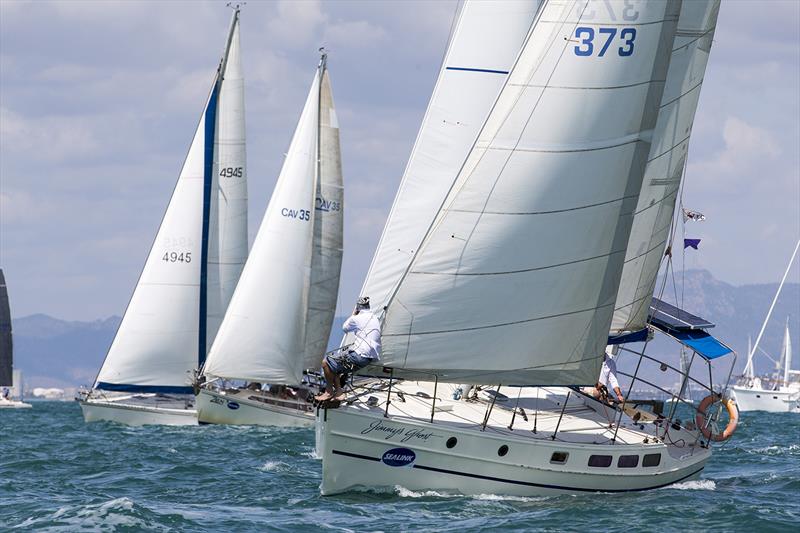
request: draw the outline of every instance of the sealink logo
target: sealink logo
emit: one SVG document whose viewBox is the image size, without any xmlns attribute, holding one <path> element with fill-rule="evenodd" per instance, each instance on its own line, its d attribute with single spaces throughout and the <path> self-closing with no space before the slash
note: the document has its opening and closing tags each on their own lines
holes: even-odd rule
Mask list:
<svg viewBox="0 0 800 533">
<path fill-rule="evenodd" d="M 236 410 L 240 408 L 240 406 L 237 402 L 233 401 L 228 401 L 227 403 L 227 407 L 232 410 Z"/>
<path fill-rule="evenodd" d="M 395 467 L 402 467 L 411 466 L 414 462 L 416 458 L 415 452 L 406 448 L 394 448 L 385 452 L 382 457 L 381 461 L 388 466 Z"/>
</svg>

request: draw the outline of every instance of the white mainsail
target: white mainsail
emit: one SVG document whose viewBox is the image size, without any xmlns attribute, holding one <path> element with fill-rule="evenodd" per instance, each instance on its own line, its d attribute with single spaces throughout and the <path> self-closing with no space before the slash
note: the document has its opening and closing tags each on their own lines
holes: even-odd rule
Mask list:
<svg viewBox="0 0 800 533">
<path fill-rule="evenodd" d="M 622 0 L 597 4 L 551 0 L 544 3 L 499 96 L 444 203 L 390 299 L 383 330 L 383 364 L 401 370 L 434 374 L 447 381 L 520 384 L 594 384 L 606 343 L 634 211 L 650 147 L 675 34 L 680 2 L 657 1 L 638 4 L 631 10 Z"/>
<path fill-rule="evenodd" d="M 305 345 L 306 350 L 303 368 L 318 368 L 322 354 L 326 351 L 336 308 L 343 253 L 343 184 L 338 120 L 336 114 L 325 56 L 323 56 L 319 100 L 319 156 L 315 198 L 314 233 Z"/>
<path fill-rule="evenodd" d="M 789 322 L 787 317 L 783 342 L 782 356 L 783 368 L 783 385 L 786 386 L 789 384 L 789 380 L 792 362 L 792 349 L 789 328 Z"/>
<path fill-rule="evenodd" d="M 217 237 L 209 242 L 208 305 L 207 347 L 211 346 L 245 264 L 248 252 L 247 200 L 247 179 L 245 131 L 244 83 L 241 61 L 239 22 L 239 10 L 233 16 L 229 38 L 221 66 L 221 80 L 217 108 L 217 122 L 214 140 L 214 152 L 213 177 L 217 184 L 216 193 L 212 193 L 212 224 L 217 226 L 210 230 L 210 235 Z"/>
<path fill-rule="evenodd" d="M 142 392 L 191 393 L 189 373 L 203 363 L 207 352 L 208 317 L 220 313 L 221 300 L 213 290 L 210 296 L 208 282 L 219 278 L 215 265 L 209 260 L 215 249 L 217 227 L 214 207 L 218 184 L 214 174 L 215 141 L 220 93 L 225 90 L 222 71 L 233 42 L 238 42 L 238 10 L 232 20 L 225 52 L 171 198 L 133 294 L 94 386 L 99 389 Z"/>
<path fill-rule="evenodd" d="M 457 17 L 431 98 L 392 208 L 360 294 L 370 296 L 374 308 L 379 309 L 387 304 L 393 289 L 421 243 L 438 209 L 457 176 L 459 167 L 466 157 L 499 92 L 528 32 L 541 0 L 465 1 Z"/>
<path fill-rule="evenodd" d="M 676 202 L 686 161 L 692 127 L 716 26 L 720 0 L 693 0 L 682 3 L 668 74 L 653 140 L 631 232 L 611 329 L 612 334 L 641 330 L 645 327 L 660 265 L 670 233 Z"/>
<path fill-rule="evenodd" d="M 320 99 L 320 68 L 315 76 L 283 166 L 245 267 L 203 370 L 204 374 L 231 379 L 296 385 L 301 382 L 306 349 L 305 345 L 314 229 Z"/>
</svg>

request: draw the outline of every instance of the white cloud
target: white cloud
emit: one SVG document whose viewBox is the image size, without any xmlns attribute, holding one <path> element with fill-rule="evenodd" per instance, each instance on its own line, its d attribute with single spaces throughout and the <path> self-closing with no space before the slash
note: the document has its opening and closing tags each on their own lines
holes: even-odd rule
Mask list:
<svg viewBox="0 0 800 533">
<path fill-rule="evenodd" d="M 325 20 L 322 10 L 321 2 L 317 0 L 298 1 L 290 0 L 280 0 L 277 4 L 277 16 L 269 20 L 267 24 L 267 30 L 271 39 L 278 40 L 287 45 L 294 47 L 300 47 L 308 45 L 314 37 L 319 35 L 318 28 Z"/>
</svg>

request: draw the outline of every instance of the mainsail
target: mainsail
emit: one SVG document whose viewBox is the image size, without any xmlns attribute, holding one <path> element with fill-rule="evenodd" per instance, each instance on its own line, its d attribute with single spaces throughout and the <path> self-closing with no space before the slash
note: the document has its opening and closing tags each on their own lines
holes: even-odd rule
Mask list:
<svg viewBox="0 0 800 533">
<path fill-rule="evenodd" d="M 324 64 L 326 60 L 324 56 L 319 98 L 318 167 L 316 186 L 314 225 L 314 235 L 305 343 L 306 351 L 303 368 L 314 368 L 319 366 L 321 357 L 327 347 L 336 308 L 343 252 L 343 184 L 338 122 L 335 110 L 328 71 Z"/>
<path fill-rule="evenodd" d="M 681 2 L 657 1 L 628 6 L 623 0 L 599 3 L 550 0 L 541 7 L 509 76 L 443 204 L 389 300 L 383 331 L 383 364 L 405 373 L 435 374 L 445 381 L 521 384 L 568 384 L 595 383 L 610 324 L 631 226 L 665 82 Z"/>
<path fill-rule="evenodd" d="M 301 383 L 303 370 L 309 366 L 317 366 L 324 350 L 335 306 L 341 262 L 342 232 L 342 190 L 337 126 L 324 54 L 315 76 L 283 166 L 247 262 L 203 371 L 206 375 L 232 379 L 293 385 Z"/>
<path fill-rule="evenodd" d="M 366 278 L 361 294 L 370 296 L 374 308 L 378 309 L 387 304 L 393 289 L 421 243 L 437 211 L 457 176 L 459 168 L 469 152 L 489 112 L 524 41 L 541 0 L 500 0 L 496 1 L 471 1 L 464 3 L 457 17 L 431 98 L 392 208 Z"/>
<path fill-rule="evenodd" d="M 12 327 L 8 293 L 4 274 L 2 269 L 0 269 L 0 387 L 8 387 L 14 385 L 13 374 L 13 350 Z"/>
<path fill-rule="evenodd" d="M 641 330 L 645 327 L 658 272 L 670 232 L 677 198 L 687 158 L 690 136 L 715 30 L 721 0 L 695 0 L 682 3 L 667 79 L 632 228 L 611 327 L 612 334 Z"/>
<path fill-rule="evenodd" d="M 220 264 L 240 251 L 229 256 L 226 248 L 217 246 L 223 234 L 235 242 L 246 242 L 246 226 L 236 221 L 221 230 L 217 220 L 220 212 L 235 220 L 242 214 L 236 199 L 245 191 L 243 149 L 238 143 L 243 131 L 241 120 L 241 78 L 238 54 L 238 9 L 232 19 L 224 54 L 176 185 L 132 297 L 95 383 L 97 389 L 140 392 L 191 393 L 189 373 L 204 362 L 208 349 L 208 342 L 216 333 L 217 323 L 213 318 L 224 313 L 222 288 L 233 281 L 229 270 L 222 279 L 218 270 Z M 215 169 L 221 166 L 215 157 L 229 157 L 229 161 L 242 164 L 242 182 L 235 187 L 233 206 L 227 210 L 223 202 L 218 202 L 217 195 L 225 195 L 231 189 L 216 179 Z M 223 141 L 234 139 L 232 146 L 223 148 L 216 141 L 220 123 L 225 134 Z M 226 87 L 225 74 L 230 74 L 235 87 L 229 91 Z M 231 50 L 236 56 L 228 61 Z M 224 96 L 226 105 L 220 107 Z"/>
<path fill-rule="evenodd" d="M 240 11 L 236 10 L 231 25 L 227 47 L 221 63 L 216 132 L 214 136 L 214 156 L 212 174 L 217 183 L 216 193 L 212 192 L 212 223 L 217 225 L 210 229 L 208 283 L 209 304 L 208 308 L 207 349 L 211 346 L 245 264 L 248 252 L 247 202 L 247 178 L 245 132 L 244 86 L 242 69 L 238 17 Z"/>
</svg>

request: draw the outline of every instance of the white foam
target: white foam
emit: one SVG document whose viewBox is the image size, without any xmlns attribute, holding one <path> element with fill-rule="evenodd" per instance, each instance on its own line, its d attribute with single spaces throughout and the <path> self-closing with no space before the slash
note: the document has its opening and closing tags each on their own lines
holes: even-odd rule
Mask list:
<svg viewBox="0 0 800 533">
<path fill-rule="evenodd" d="M 266 472 L 270 472 L 282 470 L 286 464 L 278 461 L 268 461 L 262 465 L 259 470 Z"/>
<path fill-rule="evenodd" d="M 491 501 L 503 501 L 526 502 L 536 502 L 546 500 L 549 498 L 543 496 L 539 497 L 531 497 L 517 496 L 507 495 L 485 494 L 480 494 L 473 497 L 478 500 Z"/>
<path fill-rule="evenodd" d="M 683 482 L 671 485 L 667 487 L 668 489 L 687 490 L 705 490 L 714 491 L 716 488 L 716 483 L 712 480 L 705 479 L 703 480 L 695 480 Z"/>
<path fill-rule="evenodd" d="M 442 493 L 435 491 L 423 491 L 419 492 L 410 490 L 403 487 L 397 484 L 394 488 L 396 493 L 401 497 L 412 498 L 434 497 L 449 498 L 458 497 L 461 495 L 455 494 Z"/>
</svg>

